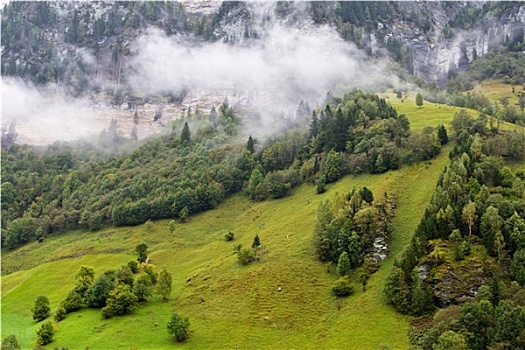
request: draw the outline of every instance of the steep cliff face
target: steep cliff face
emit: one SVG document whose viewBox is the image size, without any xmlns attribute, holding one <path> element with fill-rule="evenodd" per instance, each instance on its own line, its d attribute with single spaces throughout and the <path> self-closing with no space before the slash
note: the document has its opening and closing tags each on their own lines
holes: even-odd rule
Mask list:
<svg viewBox="0 0 525 350">
<path fill-rule="evenodd" d="M 469 3 L 470 7 L 482 13 L 477 21 L 467 29 L 462 29 L 460 25 L 452 31 L 449 26 L 452 19 L 456 16 L 462 17 L 461 9 L 466 7 L 466 2 L 450 3 L 446 6 L 439 2 L 400 2 L 395 10 L 403 15 L 376 21 L 376 27 L 364 35 L 363 43 L 373 55 L 383 55 L 389 39 L 398 39 L 410 56 L 411 67 L 407 67 L 415 74 L 430 82 L 435 82 L 442 87 L 451 72 L 465 71 L 473 60 L 511 40 L 525 30 L 525 5 L 517 3 L 498 11 L 482 9 L 483 3 Z M 216 39 L 242 45 L 247 39 L 263 37 L 268 28 L 277 23 L 306 30 L 314 24 L 309 3 L 299 3 L 288 5 L 285 10 L 281 9 L 274 3 L 250 3 L 233 6 L 218 23 L 214 32 Z M 431 28 L 420 28 L 409 16 L 414 15 L 429 22 Z M 327 9 L 332 11 L 335 5 Z"/>
<path fill-rule="evenodd" d="M 412 48 L 414 65 L 414 73 L 420 75 L 424 80 L 433 81 L 442 87 L 450 71 L 464 71 L 473 60 L 500 46 L 525 28 L 525 6 L 521 5 L 509 9 L 498 16 L 487 16 L 469 30 L 461 30 L 450 39 L 443 36 L 427 37 L 422 34 L 410 37 L 410 32 L 403 36 L 405 45 Z M 442 31 L 446 23 L 447 14 L 437 7 L 433 15 L 435 31 Z"/>
<path fill-rule="evenodd" d="M 449 2 L 388 2 L 383 3 L 365 2 L 344 5 L 340 2 L 223 2 L 219 0 L 206 0 L 194 1 L 184 0 L 179 3 L 127 2 L 51 2 L 48 7 L 41 5 L 8 4 L 2 11 L 3 75 L 36 75 L 31 79 L 40 83 L 58 80 L 61 75 L 57 66 L 67 65 L 71 76 L 77 68 L 84 73 L 119 84 L 125 69 L 130 46 L 149 27 L 160 27 L 169 36 L 173 35 L 205 41 L 220 41 L 242 46 L 254 40 L 264 38 L 275 25 L 309 31 L 313 26 L 326 25 L 336 28 L 344 39 L 352 41 L 369 55 L 390 57 L 400 62 L 411 72 L 428 81 L 443 85 L 450 71 L 463 71 L 476 58 L 515 39 L 523 41 L 523 32 L 525 28 L 525 5 L 521 3 Z M 87 72 L 81 64 L 75 65 L 70 62 L 80 59 L 86 61 L 96 59 L 96 67 Z M 28 41 L 24 46 L 38 46 L 31 52 L 15 44 L 17 42 Z M 400 48 L 388 47 L 392 42 L 401 44 Z M 347 14 L 348 6 L 352 12 Z"/>
</svg>

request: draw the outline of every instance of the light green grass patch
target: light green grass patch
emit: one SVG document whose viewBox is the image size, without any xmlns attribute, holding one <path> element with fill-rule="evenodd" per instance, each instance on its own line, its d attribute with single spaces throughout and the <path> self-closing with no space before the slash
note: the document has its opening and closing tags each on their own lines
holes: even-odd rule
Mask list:
<svg viewBox="0 0 525 350">
<path fill-rule="evenodd" d="M 519 85 L 505 84 L 499 81 L 495 80 L 485 80 L 476 86 L 468 92 L 478 92 L 482 94 L 489 99 L 491 103 L 497 102 L 501 106 L 502 102 L 501 101 L 502 98 L 507 97 L 510 105 L 518 105 L 519 97 L 517 92 L 525 90 L 523 86 Z M 511 91 L 514 86 L 514 93 Z"/>
</svg>

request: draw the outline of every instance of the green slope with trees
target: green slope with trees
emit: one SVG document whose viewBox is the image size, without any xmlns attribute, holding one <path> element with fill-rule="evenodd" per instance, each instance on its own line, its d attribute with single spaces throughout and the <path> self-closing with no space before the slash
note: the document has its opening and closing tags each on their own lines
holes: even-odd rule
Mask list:
<svg viewBox="0 0 525 350">
<path fill-rule="evenodd" d="M 383 282 L 396 255 L 408 241 L 417 224 L 418 208 L 428 201 L 430 191 L 421 191 L 435 185 L 438 172 L 446 162 L 447 155 L 443 154 L 429 165 L 418 165 L 379 175 L 349 176 L 330 186 L 326 193 L 317 196 L 312 185 L 301 185 L 291 196 L 277 200 L 254 203 L 242 196 L 234 196 L 214 210 L 193 216 L 187 223 L 178 223 L 173 234 L 169 232 L 167 220 L 155 222 L 149 229 L 144 225 L 128 228 L 109 229 L 93 233 L 73 232 L 49 238 L 43 243 L 34 242 L 9 254 L 56 260 L 30 270 L 24 270 L 2 277 L 2 298 L 3 312 L 2 337 L 14 332 L 25 347 L 33 347 L 36 337 L 34 331 L 39 326 L 32 321 L 30 309 L 39 293 L 49 297 L 53 314 L 74 284 L 74 275 L 81 265 L 93 266 L 97 276 L 107 269 L 115 269 L 135 258 L 134 247 L 142 241 L 148 243 L 151 260 L 159 269 L 166 268 L 173 276 L 173 290 L 168 303 L 163 303 L 157 295 L 128 315 L 105 320 L 96 309 L 85 309 L 71 314 L 58 324 L 52 346 L 127 347 L 169 347 L 172 341 L 165 327 L 173 310 L 188 316 L 191 322 L 191 335 L 186 345 L 193 348 L 248 346 L 255 344 L 260 348 L 281 347 L 343 347 L 359 349 L 376 349 L 382 342 L 397 348 L 406 348 L 408 324 L 406 318 L 395 313 L 386 303 L 382 293 Z M 339 305 L 331 293 L 332 284 L 336 278 L 335 265 L 327 273 L 327 265 L 317 260 L 313 240 L 313 231 L 318 203 L 326 199 L 333 199 L 336 192 L 342 193 L 354 187 L 368 186 L 377 197 L 386 190 L 396 192 L 397 204 L 390 254 L 377 272 L 371 276 L 364 293 L 356 275 L 349 278 L 356 292 Z M 260 236 L 262 248 L 265 252 L 257 262 L 244 267 L 239 264 L 233 251 L 236 244 L 250 246 L 256 233 Z M 235 233 L 234 241 L 226 242 L 223 237 L 230 230 Z M 122 329 L 126 329 L 124 336 L 117 336 Z M 121 253 L 108 254 L 113 248 Z M 416 181 L 422 185 L 417 187 L 411 185 Z M 76 254 L 77 258 L 65 257 Z"/>
</svg>

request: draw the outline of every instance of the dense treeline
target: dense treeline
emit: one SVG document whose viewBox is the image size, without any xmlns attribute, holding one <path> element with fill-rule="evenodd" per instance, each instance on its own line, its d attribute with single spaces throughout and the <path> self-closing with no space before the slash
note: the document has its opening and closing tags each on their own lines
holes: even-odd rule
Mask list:
<svg viewBox="0 0 525 350">
<path fill-rule="evenodd" d="M 309 128 L 297 127 L 260 145 L 250 136 L 244 145 L 238 142 L 241 120 L 225 102 L 217 110 L 213 109 L 207 119 L 200 112 L 174 123 L 165 134 L 158 138 L 149 140 L 133 152 L 102 159 L 94 149 L 76 149 L 68 144 L 50 146 L 46 151 L 38 151 L 35 147 L 14 145 L 3 153 L 2 160 L 2 241 L 5 247 L 12 248 L 35 239 L 42 239 L 49 234 L 77 228 L 96 230 L 107 224 L 120 225 L 137 225 L 150 219 L 177 218 L 184 220 L 190 215 L 216 207 L 227 195 L 243 191 L 254 200 L 284 197 L 294 187 L 303 182 L 317 183 L 319 192 L 324 191 L 326 184 L 336 181 L 346 174 L 366 172 L 380 173 L 413 162 L 430 159 L 440 151 L 441 142 L 436 130 L 429 128 L 420 133 L 410 132 L 407 118 L 378 97 L 356 90 L 340 98 L 332 98 L 322 110 L 313 111 Z M 125 142 L 109 132 L 104 134 L 108 145 L 118 145 Z M 306 121 L 310 113 L 303 104 L 301 120 Z"/>
<path fill-rule="evenodd" d="M 488 287 L 474 286 L 480 295 L 484 289 L 489 288 L 492 294 L 491 304 L 479 296 L 479 302 L 465 303 L 453 316 L 457 323 L 449 321 L 436 326 L 413 342 L 425 349 L 435 349 L 441 338 L 451 336 L 462 339 L 468 348 L 483 349 L 492 344 L 522 344 L 523 336 L 520 332 L 525 321 L 525 299 L 501 301 L 500 288 L 508 292 L 515 289 L 523 291 L 525 283 L 525 219 L 525 169 L 512 170 L 504 164 L 504 159 L 524 161 L 525 157 L 525 137 L 521 132 L 503 132 L 493 125 L 489 127 L 486 116 L 482 115 L 474 120 L 465 110 L 457 112 L 451 124 L 456 134 L 457 143 L 450 154 L 451 162 L 440 175 L 436 189 L 410 244 L 401 259 L 397 261 L 386 283 L 385 292 L 390 303 L 400 312 L 420 316 L 435 310 L 434 301 L 439 299 L 436 281 L 420 275 L 420 261 L 431 265 L 430 276 L 445 262 L 444 252 L 439 253 L 438 247 L 448 247 L 455 262 L 465 259 L 471 254 L 472 246 L 482 244 L 483 250 L 497 262 L 497 267 L 490 268 L 491 264 L 484 264 L 486 277 L 480 277 Z M 516 321 L 517 330 L 510 330 L 503 324 Z M 476 325 L 471 322 L 484 322 L 488 322 Z M 454 264 L 450 264 L 448 268 L 454 268 Z"/>
<path fill-rule="evenodd" d="M 14 247 L 36 238 L 40 239 L 48 234 L 81 227 L 95 230 L 108 223 L 116 225 L 135 225 L 151 219 L 182 217 L 215 207 L 226 195 L 240 191 L 251 170 L 237 165 L 242 162 L 242 149 L 232 149 L 229 143 L 233 139 L 224 131 L 237 128 L 238 119 L 232 119 L 233 111 L 224 105 L 219 114 L 217 126 L 207 120 L 193 121 L 193 126 L 199 130 L 190 140 L 184 139 L 184 133 L 177 130 L 189 130 L 187 122 L 182 126 L 183 121 L 177 121 L 165 135 L 148 141 L 135 151 L 108 159 L 84 155 L 89 152 L 75 151 L 71 146 L 63 145 L 50 146 L 48 150 L 41 155 L 34 147 L 14 145 L 2 155 L 2 239 L 5 246 Z"/>
</svg>

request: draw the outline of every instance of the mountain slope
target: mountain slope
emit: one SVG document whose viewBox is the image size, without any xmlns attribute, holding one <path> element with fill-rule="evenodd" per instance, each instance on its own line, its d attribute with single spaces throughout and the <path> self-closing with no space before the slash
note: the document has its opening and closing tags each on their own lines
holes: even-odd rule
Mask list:
<svg viewBox="0 0 525 350">
<path fill-rule="evenodd" d="M 290 198 L 254 204 L 236 195 L 217 209 L 192 217 L 191 222 L 178 225 L 173 237 L 168 233 L 166 221 L 157 222 L 152 232 L 146 232 L 144 227 L 112 229 L 93 234 L 72 233 L 47 240 L 44 244 L 33 243 L 19 250 L 6 262 L 12 264 L 14 256 L 38 257 L 48 252 L 48 260 L 79 254 L 80 258 L 68 258 L 2 277 L 2 337 L 15 332 L 25 346 L 33 345 L 35 324 L 30 321 L 30 310 L 34 299 L 40 292 L 49 295 L 53 311 L 72 285 L 74 271 L 83 264 L 96 267 L 97 274 L 133 259 L 133 255 L 121 255 L 131 251 L 136 244 L 143 240 L 149 245 L 153 262 L 160 267 L 165 267 L 174 275 L 174 287 L 170 304 L 163 304 L 156 297 L 131 315 L 103 321 L 98 310 L 85 310 L 71 314 L 57 326 L 55 346 L 124 347 L 168 347 L 170 343 L 164 327 L 172 309 L 189 316 L 194 334 L 186 346 L 194 348 L 213 348 L 248 347 L 269 348 L 276 347 L 287 348 L 298 347 L 325 348 L 376 349 L 379 344 L 388 343 L 397 349 L 406 348 L 408 323 L 405 318 L 386 305 L 382 294 L 383 282 L 396 256 L 408 242 L 440 171 L 447 160 L 445 151 L 430 165 L 419 165 L 380 175 L 347 177 L 335 184 L 324 195 L 315 195 L 312 187 L 303 184 Z M 356 294 L 343 302 L 341 310 L 337 310 L 336 302 L 330 292 L 333 275 L 326 273 L 326 267 L 316 260 L 312 242 L 317 206 L 321 200 L 363 185 L 369 186 L 377 196 L 385 190 L 396 192 L 398 202 L 390 255 L 370 280 L 365 293 L 355 280 Z M 223 241 L 223 234 L 232 229 L 237 237 L 234 243 L 250 244 L 254 235 L 258 233 L 267 253 L 261 261 L 247 267 L 241 267 L 232 253 L 232 244 Z M 123 252 L 116 254 L 100 254 L 111 250 Z"/>
</svg>

